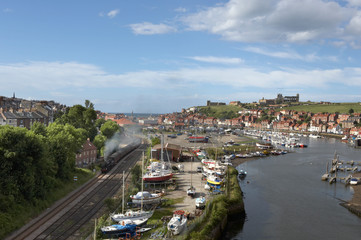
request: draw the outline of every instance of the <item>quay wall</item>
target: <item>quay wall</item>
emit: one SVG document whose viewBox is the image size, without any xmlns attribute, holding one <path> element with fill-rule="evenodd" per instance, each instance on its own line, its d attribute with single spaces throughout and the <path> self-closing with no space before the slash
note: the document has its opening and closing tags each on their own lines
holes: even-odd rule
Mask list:
<svg viewBox="0 0 361 240">
<path fill-rule="evenodd" d="M 344 207 L 350 211 L 352 213 L 358 216 L 359 217 L 361 217 L 361 207 L 358 205 L 357 205 L 350 203 L 340 203 L 340 205 Z"/>
</svg>

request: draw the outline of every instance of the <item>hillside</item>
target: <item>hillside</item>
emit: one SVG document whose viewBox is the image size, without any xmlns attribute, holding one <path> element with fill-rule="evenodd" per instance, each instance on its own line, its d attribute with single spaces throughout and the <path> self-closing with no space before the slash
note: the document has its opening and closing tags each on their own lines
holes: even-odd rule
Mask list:
<svg viewBox="0 0 361 240">
<path fill-rule="evenodd" d="M 349 109 L 353 109 L 355 113 L 361 113 L 361 103 L 332 103 L 330 104 L 319 104 L 301 105 L 295 106 L 285 107 L 285 109 L 300 111 L 310 112 L 315 113 L 324 112 L 333 113 L 337 112 L 340 113 L 349 113 Z"/>
<path fill-rule="evenodd" d="M 236 117 L 237 117 L 237 113 L 242 109 L 244 109 L 240 106 L 228 105 L 223 105 L 219 106 L 199 106 L 199 111 L 200 113 L 204 113 L 206 116 L 213 117 L 220 119 L 230 119 Z"/>
</svg>

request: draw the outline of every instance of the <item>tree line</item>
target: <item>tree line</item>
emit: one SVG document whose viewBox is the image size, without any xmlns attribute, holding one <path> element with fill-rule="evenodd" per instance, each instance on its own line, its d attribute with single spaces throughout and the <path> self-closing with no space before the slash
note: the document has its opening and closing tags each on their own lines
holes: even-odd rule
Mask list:
<svg viewBox="0 0 361 240">
<path fill-rule="evenodd" d="M 72 177 L 76 171 L 75 166 L 76 153 L 78 153 L 87 138 L 94 141 L 100 155 L 107 139 L 122 129 L 114 122 L 97 119 L 97 115 L 94 109 L 94 105 L 87 100 L 84 106 L 80 105 L 76 105 L 67 109 L 65 113 L 59 115 L 55 121 L 47 127 L 38 122 L 34 123 L 30 130 L 24 128 L 8 126 L 0 126 L 0 209 L 2 213 L 9 212 L 14 205 L 23 202 L 32 203 L 36 204 L 37 200 L 45 200 L 48 192 L 67 182 L 72 181 Z"/>
</svg>

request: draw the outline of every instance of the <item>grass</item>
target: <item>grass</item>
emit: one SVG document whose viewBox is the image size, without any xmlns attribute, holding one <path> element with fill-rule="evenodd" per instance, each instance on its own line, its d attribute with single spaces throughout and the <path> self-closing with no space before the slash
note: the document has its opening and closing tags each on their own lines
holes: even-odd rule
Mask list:
<svg viewBox="0 0 361 240">
<path fill-rule="evenodd" d="M 243 206 L 242 208 L 244 211 L 244 206 L 242 192 L 239 186 L 238 179 L 238 171 L 233 167 L 229 167 L 228 170 L 228 186 L 227 184 L 228 190 L 228 200 L 230 205 L 239 205 Z"/>
<path fill-rule="evenodd" d="M 91 170 L 85 169 L 76 169 L 75 175 L 79 178 L 77 182 L 59 182 L 58 186 L 51 192 L 49 192 L 46 199 L 42 200 L 38 200 L 34 203 L 25 202 L 15 203 L 13 204 L 11 209 L 7 212 L 0 212 L 0 239 L 4 239 L 8 234 L 24 225 L 58 200 L 64 197 L 69 193 L 82 185 L 94 176 L 94 174 Z"/>
<path fill-rule="evenodd" d="M 361 113 L 361 104 L 360 102 L 352 103 L 336 103 L 326 104 L 312 103 L 304 102 L 303 105 L 299 105 L 286 107 L 282 108 L 284 109 L 309 112 L 316 113 L 324 112 L 333 113 L 337 112 L 340 113 L 348 113 L 351 108 L 353 109 L 355 113 Z M 203 109 L 209 109 L 210 115 L 213 116 L 218 116 L 225 112 L 227 112 L 232 111 L 236 113 L 244 108 L 241 106 L 223 105 L 221 106 L 201 106 L 198 108 Z M 283 109 L 277 109 L 277 111 L 278 111 Z M 257 106 L 253 107 L 257 108 Z"/>
<path fill-rule="evenodd" d="M 214 197 L 209 209 L 208 213 L 206 217 L 204 217 L 202 222 L 198 222 L 197 225 L 196 230 L 193 231 L 187 235 L 186 240 L 190 239 L 194 240 L 195 239 L 199 240 L 204 239 L 213 239 L 213 238 L 210 234 L 222 221 L 226 216 L 227 214 L 227 197 L 224 195 L 219 195 Z"/>
<path fill-rule="evenodd" d="M 227 111 L 227 112 L 232 111 L 237 112 L 243 109 L 241 106 L 227 105 L 222 105 L 218 106 L 200 106 L 199 108 L 201 109 L 206 108 L 210 108 L 211 111 L 216 113 L 217 114 L 218 114 L 222 112 Z"/>
<path fill-rule="evenodd" d="M 353 109 L 355 113 L 360 113 L 361 111 L 361 103 L 331 103 L 330 105 L 318 104 L 302 105 L 286 107 L 284 109 L 299 111 L 303 111 L 307 112 L 318 113 L 322 112 L 333 113 L 337 112 L 340 113 L 348 113 L 351 108 Z M 282 109 L 277 109 L 280 110 Z"/>
<path fill-rule="evenodd" d="M 156 209 L 152 217 L 148 220 L 147 225 L 155 226 L 152 230 L 143 234 L 142 239 L 148 239 L 152 235 L 151 234 L 164 228 L 164 225 L 162 221 L 161 222 L 162 217 L 167 216 L 172 216 L 173 213 L 175 209 L 173 206 L 178 203 L 182 203 L 183 202 L 185 197 L 174 199 L 169 199 L 165 198 L 166 201 L 162 203 L 161 207 L 160 209 Z M 166 230 L 167 228 L 163 229 Z"/>
</svg>

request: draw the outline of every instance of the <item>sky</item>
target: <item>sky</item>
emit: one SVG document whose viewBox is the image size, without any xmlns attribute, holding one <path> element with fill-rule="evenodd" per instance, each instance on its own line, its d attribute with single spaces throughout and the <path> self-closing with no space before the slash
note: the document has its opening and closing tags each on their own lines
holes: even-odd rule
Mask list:
<svg viewBox="0 0 361 240">
<path fill-rule="evenodd" d="M 0 96 L 12 97 L 14 92 L 18 98 L 40 100 L 52 100 L 70 106 L 83 103 L 86 99 L 94 103 L 96 109 L 105 112 L 168 113 L 195 106 L 206 105 L 207 100 L 229 103 L 230 101 L 253 102 L 263 98 L 272 99 L 279 93 L 289 97 L 300 93 L 300 101 L 361 102 L 361 0 L 225 0 L 221 1 L 209 0 L 52 0 L 0 0 Z"/>
</svg>

